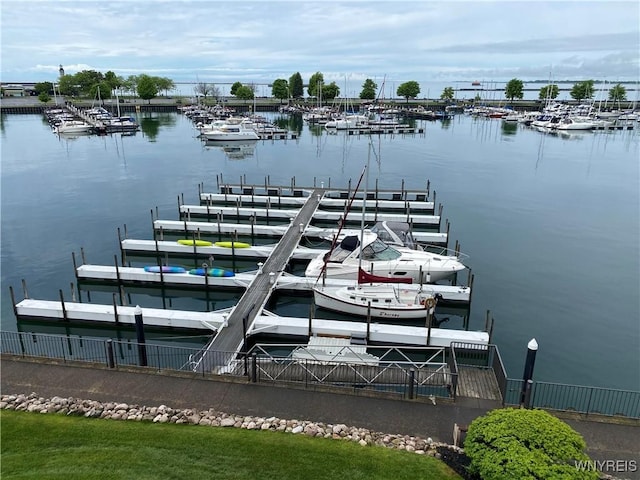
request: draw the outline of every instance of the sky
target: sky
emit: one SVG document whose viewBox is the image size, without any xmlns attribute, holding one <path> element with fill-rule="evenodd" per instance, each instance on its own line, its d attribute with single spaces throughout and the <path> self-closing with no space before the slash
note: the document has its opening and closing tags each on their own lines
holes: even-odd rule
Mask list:
<svg viewBox="0 0 640 480">
<path fill-rule="evenodd" d="M 369 77 L 377 83 L 478 81 L 539 80 L 577 80 L 638 81 L 640 77 L 640 4 L 637 0 L 547 1 L 421 1 L 333 0 L 299 1 L 130 0 L 126 1 L 0 0 L 1 55 L 0 60 L 0 82 L 7 83 L 57 81 L 60 64 L 68 75 L 83 70 L 112 71 L 121 77 L 144 74 L 169 78 L 176 82 L 267 84 L 299 72 L 305 83 L 315 71 L 323 74 L 325 83 L 359 84 Z"/>
</svg>

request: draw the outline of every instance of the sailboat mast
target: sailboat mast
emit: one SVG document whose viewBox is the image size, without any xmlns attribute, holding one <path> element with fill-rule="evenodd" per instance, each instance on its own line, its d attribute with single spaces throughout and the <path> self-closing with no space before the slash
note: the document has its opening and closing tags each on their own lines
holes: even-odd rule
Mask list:
<svg viewBox="0 0 640 480">
<path fill-rule="evenodd" d="M 366 174 L 365 178 L 364 199 L 363 200 L 362 210 L 360 238 L 360 249 L 358 271 L 359 273 L 362 268 L 362 261 L 364 241 L 364 232 L 365 222 L 366 206 L 368 191 L 369 168 L 370 164 L 371 148 L 371 139 L 369 139 L 367 162 L 365 169 Z"/>
</svg>

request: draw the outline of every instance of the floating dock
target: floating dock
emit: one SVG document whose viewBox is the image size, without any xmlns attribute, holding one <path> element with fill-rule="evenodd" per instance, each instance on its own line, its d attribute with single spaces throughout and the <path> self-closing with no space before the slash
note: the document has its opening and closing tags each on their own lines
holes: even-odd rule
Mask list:
<svg viewBox="0 0 640 480">
<path fill-rule="evenodd" d="M 284 271 L 292 260 L 304 262 L 328 252 L 327 248 L 311 248 L 299 245 L 302 239 L 323 239 L 325 245 L 336 235 L 340 222 L 362 222 L 362 209 L 366 207 L 365 221 L 371 224 L 382 220 L 404 222 L 424 229 L 412 230 L 416 241 L 447 246 L 449 232 L 440 232 L 442 206 L 436 206 L 434 193 L 430 200 L 429 183 L 426 190 L 378 190 L 376 181 L 375 193 L 357 196 L 350 188 L 338 189 L 322 186 L 297 187 L 293 178 L 291 187 L 272 186 L 266 178 L 264 186 L 218 182 L 219 193 L 206 193 L 199 187 L 197 204 L 188 204 L 178 197 L 179 221 L 155 219 L 152 211 L 153 239 L 120 239 L 122 265 L 93 265 L 85 263 L 75 267 L 78 290 L 101 284 L 119 288 L 121 304 L 124 288 L 145 286 L 163 293 L 167 289 L 202 291 L 232 289 L 243 291 L 235 306 L 223 311 L 201 312 L 143 308 L 145 323 L 159 327 L 204 329 L 215 333 L 202 352 L 201 361 L 210 368 L 207 352 L 219 351 L 241 353 L 249 336 L 256 334 L 305 338 L 314 336 L 363 337 L 378 344 L 449 346 L 452 341 L 488 344 L 490 333 L 446 329 L 335 320 L 283 317 L 269 313 L 265 307 L 275 291 L 301 292 L 310 296 L 315 285 L 349 286 L 352 280 L 307 278 Z M 116 294 L 112 305 L 97 305 L 89 303 L 63 302 L 62 293 L 59 303 L 26 299 L 14 305 L 17 318 L 75 321 L 134 323 L 134 308 L 116 304 Z M 246 272 L 235 272 L 231 277 L 212 277 L 181 273 L 149 272 L 142 268 L 126 265 L 126 256 L 155 256 L 157 262 L 182 257 L 197 262 L 198 258 L 232 257 L 256 262 L 258 269 Z M 209 235 L 208 242 L 236 240 L 241 236 L 263 235 L 277 238 L 276 243 L 237 248 L 212 244 L 186 245 L 167 238 L 170 234 L 196 240 Z M 468 286 L 429 284 L 429 288 L 442 295 L 442 308 L 470 305 L 472 276 Z"/>
<path fill-rule="evenodd" d="M 487 344 L 489 340 L 487 332 L 465 331 L 375 323 L 357 322 L 321 319 L 308 319 L 292 317 L 284 317 L 271 314 L 262 314 L 256 316 L 247 331 L 247 335 L 264 334 L 301 337 L 312 336 L 347 338 L 365 338 L 369 344 L 426 346 L 429 337 L 429 346 L 448 347 L 452 341 Z M 17 317 L 25 319 L 48 319 L 56 321 L 75 321 L 130 325 L 135 325 L 136 307 L 25 299 L 15 306 Z M 214 333 L 223 333 L 229 326 L 230 311 L 204 312 L 143 308 L 142 313 L 144 323 L 155 327 L 180 328 L 195 330 L 208 330 Z M 222 351 L 236 351 L 234 350 L 216 349 Z"/>
</svg>

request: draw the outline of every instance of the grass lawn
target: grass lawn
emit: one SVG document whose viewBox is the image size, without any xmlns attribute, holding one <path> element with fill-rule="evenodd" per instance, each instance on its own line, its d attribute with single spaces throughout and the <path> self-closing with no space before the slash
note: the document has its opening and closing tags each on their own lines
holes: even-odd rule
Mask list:
<svg viewBox="0 0 640 480">
<path fill-rule="evenodd" d="M 309 437 L 278 432 L 258 431 L 229 428 L 110 420 L 2 410 L 0 414 L 1 465 L 0 476 L 3 480 L 16 479 L 95 479 L 279 479 L 348 480 L 352 479 L 375 480 L 458 479 L 462 478 L 441 461 L 424 455 L 372 446 L 364 447 L 352 442 Z"/>
</svg>

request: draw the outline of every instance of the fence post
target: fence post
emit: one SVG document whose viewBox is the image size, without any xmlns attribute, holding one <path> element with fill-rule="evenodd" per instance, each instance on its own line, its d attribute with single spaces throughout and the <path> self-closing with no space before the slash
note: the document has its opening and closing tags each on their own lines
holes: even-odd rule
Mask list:
<svg viewBox="0 0 640 480">
<path fill-rule="evenodd" d="M 108 368 L 112 368 L 111 369 L 115 368 L 115 360 L 113 348 L 113 343 L 111 339 L 108 339 L 106 343 L 107 353 L 107 362 Z"/>
<path fill-rule="evenodd" d="M 257 354 L 253 352 L 252 356 L 251 367 L 252 374 L 251 372 L 251 379 L 252 383 L 256 383 L 257 381 Z"/>
<path fill-rule="evenodd" d="M 414 396 L 414 389 L 415 375 L 415 371 L 412 367 L 409 371 L 409 387 L 408 398 L 413 400 Z"/>
</svg>

